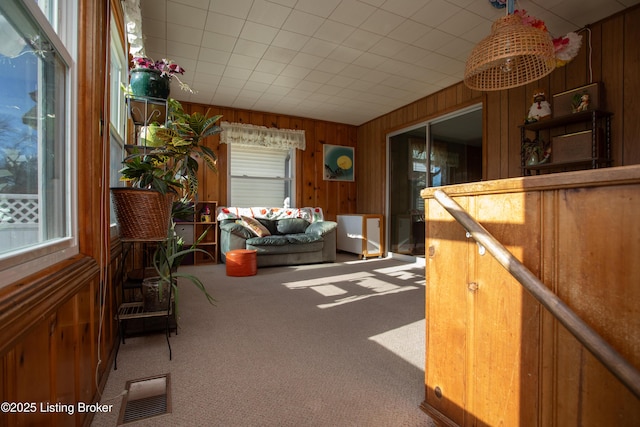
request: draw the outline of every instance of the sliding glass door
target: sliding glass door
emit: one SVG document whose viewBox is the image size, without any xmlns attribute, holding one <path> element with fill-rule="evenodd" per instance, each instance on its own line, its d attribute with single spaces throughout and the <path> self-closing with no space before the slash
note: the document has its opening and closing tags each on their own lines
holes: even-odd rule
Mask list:
<svg viewBox="0 0 640 427">
<path fill-rule="evenodd" d="M 482 111 L 479 105 L 443 117 L 392 133 L 387 136 L 388 156 L 388 188 L 387 235 L 388 249 L 391 253 L 415 256 L 425 256 L 425 243 L 424 204 L 419 192 L 425 187 L 438 186 L 482 180 Z"/>
</svg>

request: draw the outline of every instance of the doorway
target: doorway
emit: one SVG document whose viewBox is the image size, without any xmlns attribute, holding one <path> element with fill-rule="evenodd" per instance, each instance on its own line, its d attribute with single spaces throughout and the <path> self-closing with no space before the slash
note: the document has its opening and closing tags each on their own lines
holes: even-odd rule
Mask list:
<svg viewBox="0 0 640 427">
<path fill-rule="evenodd" d="M 420 195 L 422 188 L 478 181 L 482 180 L 482 106 L 479 104 L 387 135 L 388 169 L 387 239 L 389 252 L 393 255 L 398 254 L 424 258 L 425 252 L 425 233 L 424 202 Z"/>
</svg>

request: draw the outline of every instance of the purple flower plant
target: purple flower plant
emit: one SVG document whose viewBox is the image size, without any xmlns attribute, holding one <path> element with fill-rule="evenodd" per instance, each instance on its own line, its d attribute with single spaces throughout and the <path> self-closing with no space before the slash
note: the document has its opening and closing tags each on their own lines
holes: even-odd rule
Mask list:
<svg viewBox="0 0 640 427">
<path fill-rule="evenodd" d="M 177 74 L 184 74 L 185 70 L 171 60 L 164 59 L 156 61 L 146 57 L 134 57 L 132 62 L 135 67 L 136 68 L 156 70 L 160 71 L 162 76 L 166 76 L 170 78 L 175 77 L 179 83 L 181 89 L 193 93 L 195 93 L 189 86 L 181 81 L 177 76 Z"/>
</svg>

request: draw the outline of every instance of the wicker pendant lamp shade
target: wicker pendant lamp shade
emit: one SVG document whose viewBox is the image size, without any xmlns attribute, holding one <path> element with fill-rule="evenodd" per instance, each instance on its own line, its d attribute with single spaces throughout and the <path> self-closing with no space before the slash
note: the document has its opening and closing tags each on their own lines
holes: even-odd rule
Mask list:
<svg viewBox="0 0 640 427">
<path fill-rule="evenodd" d="M 492 26 L 491 34 L 476 46 L 467 60 L 464 79 L 465 84 L 472 89 L 484 91 L 501 90 L 521 86 L 539 79 L 547 75 L 553 71 L 556 65 L 554 46 L 551 38 L 548 32 L 523 24 L 520 16 L 509 14 L 497 20 Z"/>
</svg>

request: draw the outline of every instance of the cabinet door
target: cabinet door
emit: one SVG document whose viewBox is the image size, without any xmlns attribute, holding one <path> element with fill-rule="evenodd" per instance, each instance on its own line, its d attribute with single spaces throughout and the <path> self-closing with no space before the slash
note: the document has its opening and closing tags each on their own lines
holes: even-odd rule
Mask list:
<svg viewBox="0 0 640 427">
<path fill-rule="evenodd" d="M 464 411 L 467 399 L 466 388 L 466 378 L 472 368 L 467 363 L 467 339 L 468 305 L 473 297 L 467 286 L 469 275 L 469 251 L 473 249 L 465 237 L 465 231 L 434 199 L 424 201 L 427 220 L 426 234 L 428 239 L 428 257 L 426 263 L 426 303 L 425 307 L 426 325 L 425 403 L 427 412 L 433 413 L 433 409 L 457 425 L 464 425 Z"/>
</svg>

